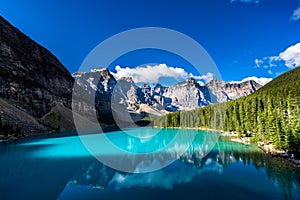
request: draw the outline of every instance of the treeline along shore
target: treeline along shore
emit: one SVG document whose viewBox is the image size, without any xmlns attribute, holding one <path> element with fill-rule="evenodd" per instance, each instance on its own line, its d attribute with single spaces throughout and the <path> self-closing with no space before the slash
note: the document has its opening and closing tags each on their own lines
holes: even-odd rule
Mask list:
<svg viewBox="0 0 300 200">
<path fill-rule="evenodd" d="M 250 95 L 239 99 L 223 103 L 215 104 L 188 111 L 181 111 L 154 118 L 153 122 L 154 126 L 161 127 L 203 128 L 208 128 L 228 132 L 233 132 L 237 133 L 237 137 L 250 137 L 250 142 L 257 143 L 261 142 L 265 145 L 272 145 L 277 150 L 284 150 L 299 155 L 300 145 L 300 68 L 298 67 L 281 75 L 257 91 Z"/>
</svg>

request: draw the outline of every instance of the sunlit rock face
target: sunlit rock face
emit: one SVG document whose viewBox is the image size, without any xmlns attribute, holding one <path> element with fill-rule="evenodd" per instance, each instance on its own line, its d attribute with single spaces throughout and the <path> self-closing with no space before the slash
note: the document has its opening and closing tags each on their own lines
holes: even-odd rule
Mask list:
<svg viewBox="0 0 300 200">
<path fill-rule="evenodd" d="M 246 96 L 254 92 L 263 86 L 261 86 L 261 85 L 252 80 L 247 81 L 240 83 L 230 83 L 216 79 L 214 77 L 214 79 L 207 83 L 206 86 L 214 97 L 215 97 L 215 102 L 225 102 L 227 101 L 236 99 L 241 97 Z"/>
<path fill-rule="evenodd" d="M 98 68 L 100 69 L 96 69 L 89 71 L 91 72 L 79 72 L 72 74 L 75 79 L 77 84 L 83 89 L 89 92 L 90 93 L 97 91 L 103 94 L 106 93 L 112 93 L 113 90 L 116 84 L 116 80 L 113 76 L 109 71 L 108 69 L 104 68 Z"/>
<path fill-rule="evenodd" d="M 176 108 L 179 110 L 188 110 L 204 106 L 209 104 L 211 99 L 207 96 L 205 96 L 205 91 L 204 87 L 199 85 L 194 78 L 189 78 L 189 79 L 183 82 L 177 84 L 166 89 L 163 95 L 165 98 L 165 102 L 168 106 L 171 105 L 171 106 Z"/>
<path fill-rule="evenodd" d="M 82 79 L 79 83 L 83 89 L 89 92 L 92 91 L 96 91 L 104 95 L 109 96 L 105 99 L 110 99 L 112 103 L 122 105 L 127 108 L 127 110 L 135 112 L 149 112 L 149 110 L 154 109 L 159 113 L 171 112 L 181 110 L 189 110 L 205 106 L 210 104 L 224 102 L 239 98 L 250 94 L 259 89 L 262 86 L 254 81 L 247 81 L 240 83 L 230 83 L 216 79 L 215 78 L 206 84 L 201 86 L 193 77 L 172 86 L 165 87 L 158 83 L 153 88 L 148 84 L 136 85 L 131 77 L 123 77 L 117 80 L 113 77 L 107 69 L 98 69 L 90 72 L 73 74 L 76 80 Z M 93 82 L 97 79 L 100 80 L 98 84 Z M 110 96 L 114 97 L 111 100 Z"/>
</svg>

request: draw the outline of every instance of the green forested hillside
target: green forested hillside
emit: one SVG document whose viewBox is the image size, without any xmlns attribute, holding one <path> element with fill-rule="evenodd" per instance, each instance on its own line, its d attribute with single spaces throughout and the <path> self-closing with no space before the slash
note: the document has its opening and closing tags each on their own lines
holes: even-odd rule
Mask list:
<svg viewBox="0 0 300 200">
<path fill-rule="evenodd" d="M 300 68 L 298 67 L 278 77 L 251 95 L 232 101 L 224 103 L 212 105 L 194 110 L 171 113 L 154 119 L 154 125 L 166 127 L 180 127 L 199 128 L 204 127 L 227 131 L 236 131 L 239 135 L 253 136 L 252 141 L 262 141 L 274 144 L 277 149 L 288 149 L 294 151 L 300 151 Z"/>
</svg>

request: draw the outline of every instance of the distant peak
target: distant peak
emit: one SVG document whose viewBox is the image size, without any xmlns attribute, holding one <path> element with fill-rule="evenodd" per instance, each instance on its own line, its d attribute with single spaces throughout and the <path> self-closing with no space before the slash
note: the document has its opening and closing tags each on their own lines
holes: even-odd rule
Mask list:
<svg viewBox="0 0 300 200">
<path fill-rule="evenodd" d="M 82 72 L 76 72 L 71 74 L 73 78 L 74 77 L 75 78 L 80 77 L 85 73 Z"/>
<path fill-rule="evenodd" d="M 120 81 L 124 81 L 132 83 L 134 83 L 133 79 L 131 78 L 133 77 L 122 77 L 118 80 Z"/>
<path fill-rule="evenodd" d="M 241 83 L 245 82 L 250 83 L 254 83 L 254 84 L 256 83 L 262 86 L 273 80 L 272 78 L 260 77 L 252 76 L 250 77 L 245 78 L 241 81 L 232 81 L 229 83 Z"/>
<path fill-rule="evenodd" d="M 220 80 L 214 77 L 213 76 L 212 80 L 209 81 L 208 84 L 213 84 L 220 83 L 224 83 L 225 81 Z"/>
<path fill-rule="evenodd" d="M 155 88 L 159 88 L 164 87 L 160 84 L 158 82 L 155 87 Z"/>
<path fill-rule="evenodd" d="M 186 82 L 194 84 L 196 84 L 196 81 L 194 77 L 189 77 L 191 78 L 188 78 Z"/>
<path fill-rule="evenodd" d="M 142 83 L 141 88 L 150 88 L 150 85 L 145 83 L 146 84 L 143 84 Z"/>
</svg>

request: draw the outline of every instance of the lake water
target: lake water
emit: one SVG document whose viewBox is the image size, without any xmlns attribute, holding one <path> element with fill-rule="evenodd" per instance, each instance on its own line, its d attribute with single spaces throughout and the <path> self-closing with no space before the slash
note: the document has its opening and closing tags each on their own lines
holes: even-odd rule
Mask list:
<svg viewBox="0 0 300 200">
<path fill-rule="evenodd" d="M 235 199 L 300 199 L 300 170 L 294 167 L 284 159 L 270 157 L 253 145 L 246 145 L 229 141 L 224 138 L 219 137 L 219 133 L 191 130 L 139 128 L 131 130 L 110 132 L 110 133 L 79 136 L 74 132 L 67 132 L 57 135 L 0 144 L 0 199 L 137 199 Z"/>
</svg>

